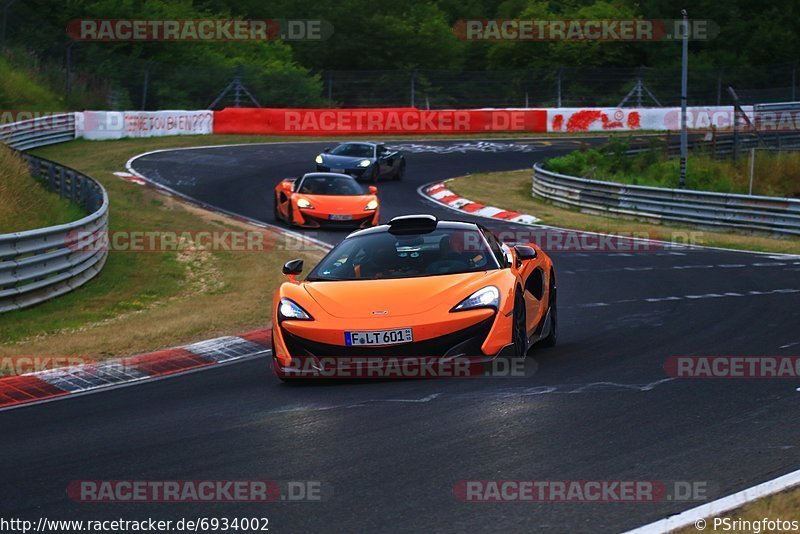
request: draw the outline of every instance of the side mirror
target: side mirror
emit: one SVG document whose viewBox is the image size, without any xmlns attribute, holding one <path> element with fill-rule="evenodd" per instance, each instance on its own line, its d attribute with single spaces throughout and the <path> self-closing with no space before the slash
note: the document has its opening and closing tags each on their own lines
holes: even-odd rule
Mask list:
<svg viewBox="0 0 800 534">
<path fill-rule="evenodd" d="M 286 191 L 292 191 L 293 187 L 293 182 L 288 181 L 284 179 L 281 184 L 282 189 Z"/>
<path fill-rule="evenodd" d="M 372 194 L 377 194 L 378 190 L 378 189 L 376 186 L 372 185 L 368 187 L 369 192 Z"/>
<path fill-rule="evenodd" d="M 331 150 L 331 148 L 329 147 L 327 147 L 323 149 L 323 153 L 329 153 Z"/>
<path fill-rule="evenodd" d="M 536 251 L 533 247 L 522 245 L 518 245 L 514 247 L 516 255 L 518 261 L 523 261 L 528 260 L 535 259 L 538 255 Z"/>
<path fill-rule="evenodd" d="M 282 272 L 286 275 L 295 276 L 301 273 L 303 269 L 303 259 L 295 259 L 287 262 L 283 267 Z"/>
</svg>

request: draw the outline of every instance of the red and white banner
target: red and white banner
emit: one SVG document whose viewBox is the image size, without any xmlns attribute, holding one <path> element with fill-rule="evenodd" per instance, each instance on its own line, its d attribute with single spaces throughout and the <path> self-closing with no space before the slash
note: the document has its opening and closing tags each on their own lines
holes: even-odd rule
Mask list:
<svg viewBox="0 0 800 534">
<path fill-rule="evenodd" d="M 681 107 L 667 107 L 665 108 L 553 108 L 547 110 L 547 132 L 575 132 L 632 131 L 678 131 L 681 126 Z M 740 127 L 746 123 L 743 116 L 735 117 L 733 106 L 707 106 L 705 107 L 688 107 L 687 112 L 687 128 L 694 130 L 705 130 L 713 127 L 720 130 L 732 129 L 735 119 Z M 752 120 L 752 108 L 747 107 L 745 111 Z"/>
<path fill-rule="evenodd" d="M 206 110 L 197 111 L 165 111 L 145 112 L 133 111 L 117 112 L 87 111 L 76 114 L 76 130 L 77 136 L 92 140 L 98 140 L 151 137 L 177 135 L 207 135 L 213 133 L 214 112 Z"/>
<path fill-rule="evenodd" d="M 470 133 L 475 134 L 504 132 L 525 134 L 551 132 L 680 131 L 681 111 L 679 107 L 662 108 L 557 108 L 543 109 L 511 108 L 505 109 L 421 110 L 414 108 L 358 108 L 346 109 L 260 108 L 227 108 L 220 111 L 199 110 L 195 111 L 117 112 L 87 111 L 76 114 L 76 136 L 94 140 L 180 135 L 239 134 L 302 136 L 347 135 L 458 134 Z M 690 130 L 731 130 L 735 122 L 742 128 L 746 125 L 745 117 L 735 115 L 732 106 L 688 107 L 687 123 Z M 800 129 L 800 115 L 768 113 L 760 113 L 758 118 L 753 116 L 752 108 L 745 108 L 745 114 L 762 129 Z"/>
<path fill-rule="evenodd" d="M 214 134 L 306 135 L 369 134 L 438 134 L 500 132 L 545 132 L 547 125 L 547 111 L 542 109 L 421 110 L 414 108 L 317 109 L 248 108 L 230 108 L 215 112 Z"/>
</svg>

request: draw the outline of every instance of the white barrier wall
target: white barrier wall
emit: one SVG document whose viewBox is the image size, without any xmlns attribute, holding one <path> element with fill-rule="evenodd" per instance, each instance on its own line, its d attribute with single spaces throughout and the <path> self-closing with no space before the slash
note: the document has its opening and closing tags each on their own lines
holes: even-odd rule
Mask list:
<svg viewBox="0 0 800 534">
<path fill-rule="evenodd" d="M 553 108 L 547 110 L 547 132 L 575 132 L 630 131 L 642 130 L 657 131 L 679 131 L 681 111 L 679 107 L 667 108 Z M 713 127 L 723 130 L 732 128 L 734 120 L 734 111 L 732 106 L 709 106 L 705 107 L 688 107 L 687 112 L 687 124 L 689 129 L 705 129 Z M 752 107 L 745 107 L 743 111 L 752 117 Z M 744 119 L 739 117 L 739 126 L 744 125 Z"/>
<path fill-rule="evenodd" d="M 169 111 L 142 112 L 132 111 L 119 112 L 87 111 L 76 113 L 76 136 L 92 140 L 151 137 L 177 135 L 205 135 L 213 133 L 213 124 L 214 112 L 206 110 L 192 111 Z"/>
</svg>

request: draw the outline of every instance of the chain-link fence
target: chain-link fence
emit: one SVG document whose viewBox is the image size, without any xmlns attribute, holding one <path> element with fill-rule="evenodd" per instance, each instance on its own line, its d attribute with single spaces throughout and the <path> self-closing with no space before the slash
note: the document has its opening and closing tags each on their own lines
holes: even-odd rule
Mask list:
<svg viewBox="0 0 800 534">
<path fill-rule="evenodd" d="M 312 74 L 259 72 L 242 65 L 242 84 L 261 106 L 386 107 L 410 106 L 425 109 L 503 107 L 666 106 L 680 106 L 680 69 L 567 67 L 533 69 L 522 71 L 448 71 L 444 70 L 382 71 L 328 71 Z M 742 103 L 796 100 L 798 92 L 797 63 L 755 67 L 715 68 L 694 68 L 689 71 L 689 105 L 722 105 L 731 103 L 724 88 L 732 85 L 737 88 Z M 182 82 L 191 77 L 206 83 L 191 83 L 191 105 L 207 108 L 215 96 L 213 90 L 220 91 L 234 79 L 235 71 L 205 73 L 201 69 L 185 67 L 180 69 L 166 69 L 165 76 Z M 234 104 L 232 91 L 217 106 Z M 152 72 L 151 81 L 158 83 L 158 73 Z M 157 99 L 151 97 L 150 105 L 157 107 Z M 175 95 L 159 95 L 168 99 Z"/>
<path fill-rule="evenodd" d="M 671 68 L 603 68 L 581 67 L 540 68 L 523 71 L 471 71 L 463 72 L 432 70 L 402 71 L 329 71 L 320 74 L 326 100 L 345 107 L 390 106 L 407 105 L 422 108 L 539 107 L 638 106 L 680 106 L 680 67 Z M 724 88 L 730 85 L 736 86 L 743 103 L 797 99 L 797 63 L 754 67 L 718 68 L 689 68 L 689 105 L 721 105 L 730 103 Z"/>
<path fill-rule="evenodd" d="M 214 65 L 157 63 L 138 58 L 107 68 L 79 44 L 68 51 L 63 70 L 65 91 L 75 90 L 77 84 L 68 82 L 90 76 L 103 79 L 105 99 L 109 109 L 200 109 L 229 106 L 296 107 L 415 107 L 423 109 L 501 107 L 675 106 L 680 105 L 680 65 L 668 68 L 560 67 L 541 67 L 524 70 L 485 71 L 423 70 L 322 71 L 310 72 L 299 67 L 271 68 L 265 65 Z M 800 82 L 797 78 L 798 62 L 747 67 L 743 66 L 719 68 L 689 64 L 689 105 L 726 105 L 732 103 L 725 88 L 735 86 L 742 104 L 777 101 L 797 100 Z"/>
</svg>

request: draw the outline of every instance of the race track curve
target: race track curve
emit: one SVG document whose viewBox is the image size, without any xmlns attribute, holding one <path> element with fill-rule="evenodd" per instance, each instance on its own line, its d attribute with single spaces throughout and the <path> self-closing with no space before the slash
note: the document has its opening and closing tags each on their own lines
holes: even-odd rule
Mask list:
<svg viewBox="0 0 800 534">
<path fill-rule="evenodd" d="M 669 379 L 662 366 L 671 355 L 797 355 L 800 351 L 800 267 L 798 259 L 705 249 L 663 250 L 635 252 L 551 251 L 558 271 L 560 336 L 557 348 L 531 350 L 529 365 L 536 372 L 525 378 L 349 382 L 288 386 L 277 382 L 263 359 L 0 414 L 4 482 L 0 491 L 0 516 L 59 519 L 222 517 L 268 517 L 273 532 L 470 531 L 619 532 L 703 503 L 663 500 L 652 502 L 461 503 L 452 490 L 460 480 L 507 480 L 704 481 L 711 500 L 796 469 L 800 461 L 797 380 L 735 380 Z M 249 145 L 160 152 L 137 159 L 132 168 L 151 179 L 209 204 L 272 223 L 271 191 L 278 180 L 310 170 L 314 155 L 330 142 Z M 447 219 L 458 215 L 416 195 L 421 184 L 473 172 L 530 167 L 535 160 L 574 149 L 576 141 L 494 140 L 482 150 L 464 148 L 478 141 L 402 141 L 388 144 L 428 146 L 407 149 L 408 167 L 405 181 L 379 183 L 383 220 L 399 214 L 425 212 Z M 328 491 L 323 502 L 248 504 L 80 504 L 69 499 L 64 491 L 70 480 L 319 480 Z M 482 219 L 489 228 L 506 231 L 530 229 Z M 343 238 L 341 231 L 313 234 L 331 243 Z"/>
</svg>

